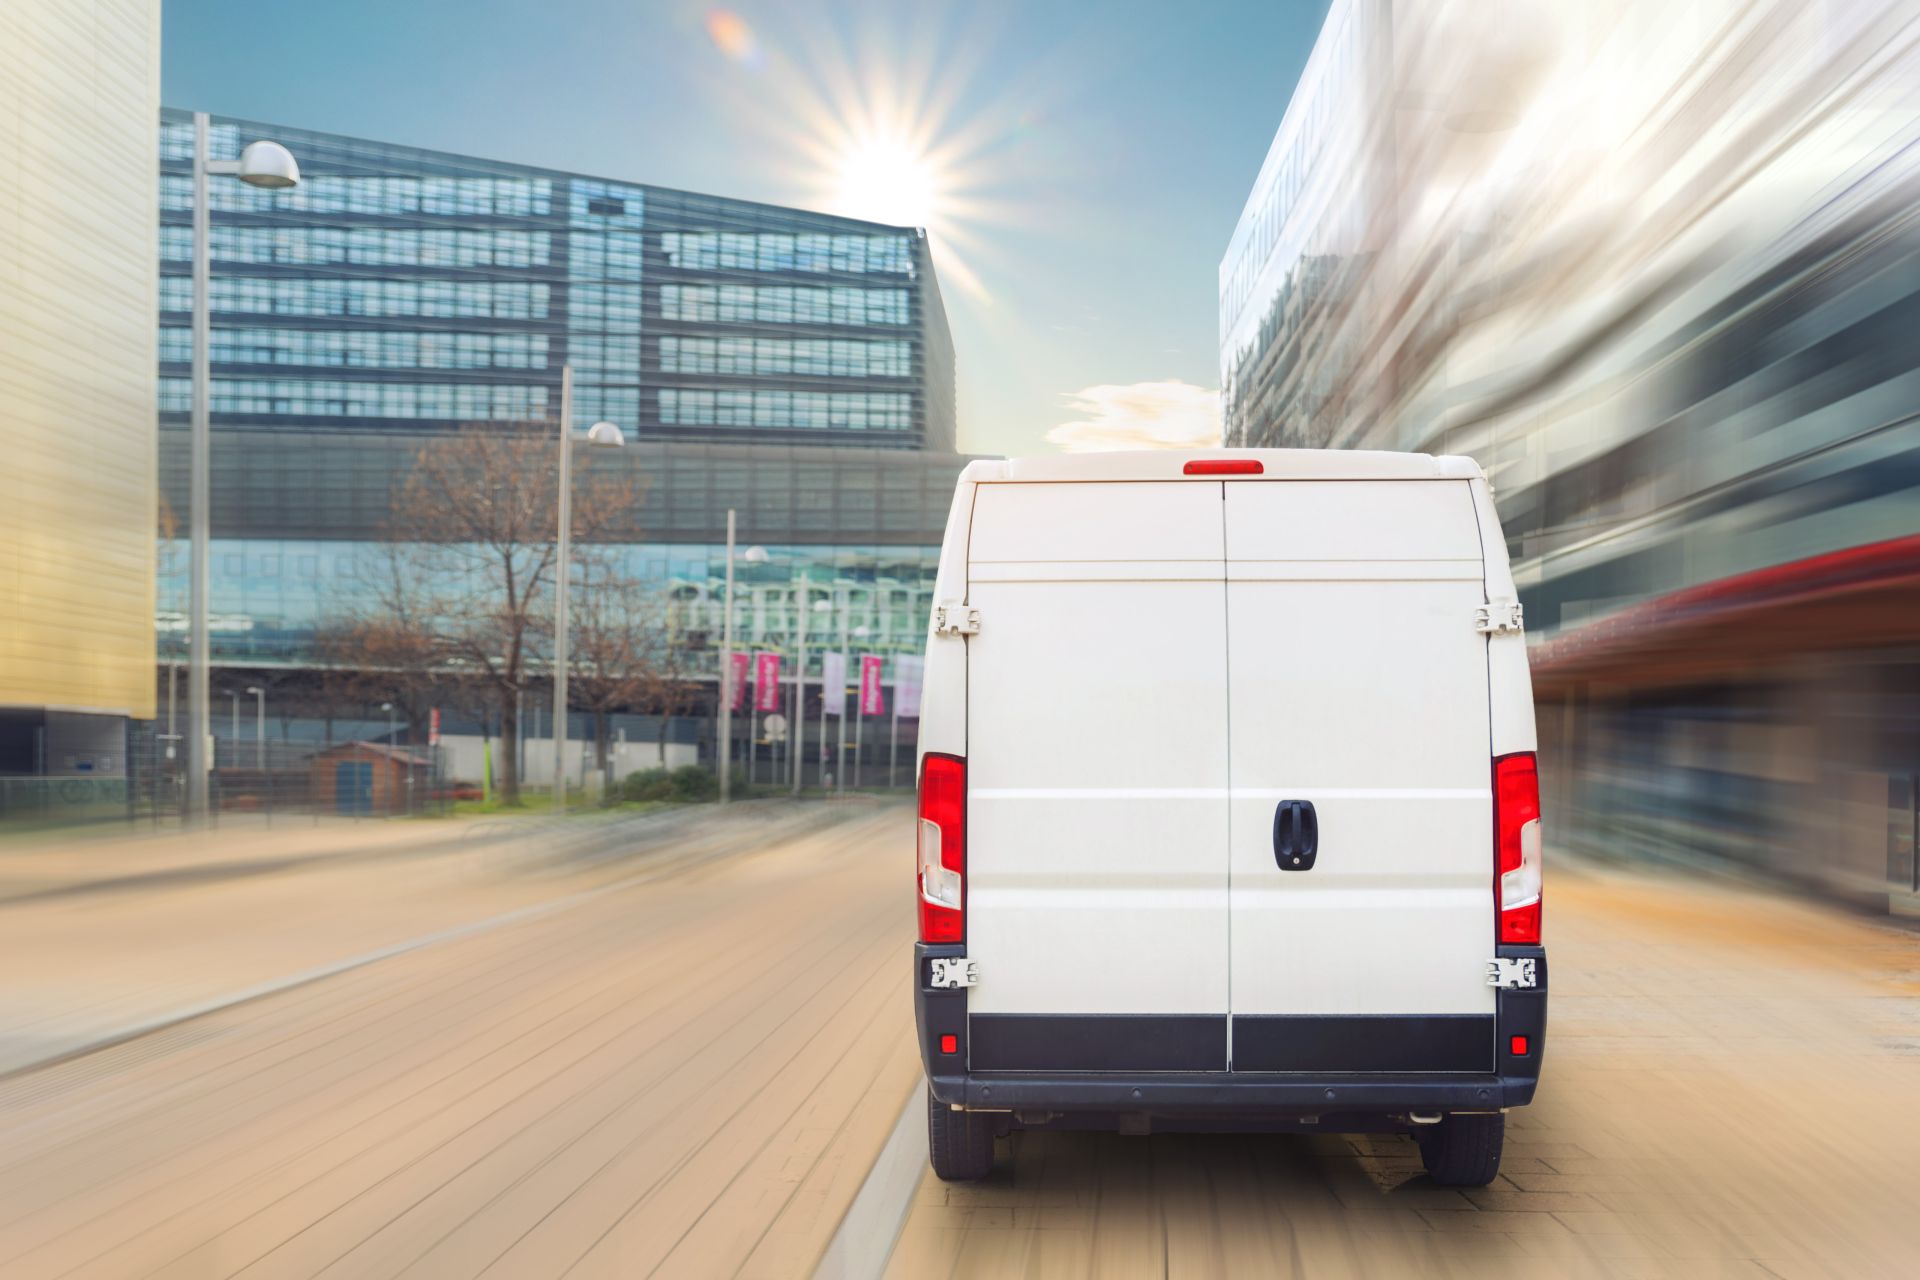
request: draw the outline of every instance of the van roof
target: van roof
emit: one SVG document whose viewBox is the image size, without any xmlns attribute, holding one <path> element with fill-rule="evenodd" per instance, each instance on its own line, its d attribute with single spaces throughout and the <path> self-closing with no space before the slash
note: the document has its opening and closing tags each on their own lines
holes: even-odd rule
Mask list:
<svg viewBox="0 0 1920 1280">
<path fill-rule="evenodd" d="M 1176 480 L 1184 478 L 1184 465 L 1195 460 L 1255 459 L 1262 463 L 1262 478 L 1348 480 L 1479 479 L 1484 474 L 1472 457 L 1342 449 L 1252 449 L 1146 450 L 1114 452 L 1064 453 L 969 462 L 960 479 L 976 483 Z"/>
</svg>

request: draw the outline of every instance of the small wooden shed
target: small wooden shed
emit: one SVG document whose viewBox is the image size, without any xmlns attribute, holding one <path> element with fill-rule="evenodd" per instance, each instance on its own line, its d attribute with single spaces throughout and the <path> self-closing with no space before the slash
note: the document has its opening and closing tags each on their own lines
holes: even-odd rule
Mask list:
<svg viewBox="0 0 1920 1280">
<path fill-rule="evenodd" d="M 309 781 L 311 802 L 318 811 L 347 815 L 400 814 L 426 800 L 429 775 L 427 762 L 400 748 L 364 741 L 355 741 L 330 747 L 313 756 Z M 409 795 L 409 777 L 413 785 Z"/>
</svg>

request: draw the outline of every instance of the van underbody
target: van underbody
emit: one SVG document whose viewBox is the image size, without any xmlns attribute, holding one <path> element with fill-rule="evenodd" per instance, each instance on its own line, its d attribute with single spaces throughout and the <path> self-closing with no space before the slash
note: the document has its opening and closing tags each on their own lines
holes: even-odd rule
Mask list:
<svg viewBox="0 0 1920 1280">
<path fill-rule="evenodd" d="M 1544 1053 L 1547 991 L 1546 958 L 1542 947 L 1500 946 L 1500 957 L 1536 960 L 1537 986 L 1526 990 L 1499 990 L 1493 1024 L 1485 1027 L 1487 1069 L 1475 1071 L 1339 1070 L 1119 1070 L 971 1069 L 966 990 L 933 987 L 930 960 L 963 956 L 961 944 L 919 944 L 915 946 L 917 1024 L 923 1064 L 933 1099 L 959 1109 L 1005 1114 L 1005 1129 L 1062 1128 L 1139 1129 L 1121 1118 L 1146 1117 L 1154 1129 L 1215 1132 L 1311 1129 L 1327 1132 L 1416 1131 L 1421 1122 L 1411 1117 L 1445 1113 L 1498 1111 L 1532 1101 Z M 1458 1047 L 1452 1035 L 1427 1034 L 1411 1019 L 1393 1052 L 1409 1061 L 1436 1062 Z M 1035 1019 L 1033 1042 L 1075 1044 L 1075 1019 Z M 1525 1038 L 1528 1053 L 1520 1057 L 1507 1052 L 1516 1036 Z M 946 1036 L 954 1037 L 952 1054 L 938 1051 Z"/>
</svg>

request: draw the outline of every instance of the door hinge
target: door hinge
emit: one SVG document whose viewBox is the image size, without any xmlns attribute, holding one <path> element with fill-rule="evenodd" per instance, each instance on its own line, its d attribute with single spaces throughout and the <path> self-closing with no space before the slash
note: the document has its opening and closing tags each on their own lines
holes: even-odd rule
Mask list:
<svg viewBox="0 0 1920 1280">
<path fill-rule="evenodd" d="M 1494 958 L 1487 961 L 1487 985 L 1502 989 L 1531 989 L 1537 987 L 1536 962 L 1534 958 Z"/>
<path fill-rule="evenodd" d="M 962 604 L 943 604 L 935 607 L 933 611 L 934 631 L 936 635 L 952 635 L 963 636 L 979 634 L 981 628 L 980 609 Z"/>
<path fill-rule="evenodd" d="M 938 989 L 968 988 L 977 985 L 979 978 L 977 961 L 963 958 L 933 958 L 929 959 L 930 971 L 929 986 Z"/>
<path fill-rule="evenodd" d="M 1475 612 L 1475 630 L 1483 634 L 1497 634 L 1507 632 L 1519 632 L 1523 630 L 1523 607 L 1518 601 L 1496 601 L 1477 608 Z"/>
</svg>

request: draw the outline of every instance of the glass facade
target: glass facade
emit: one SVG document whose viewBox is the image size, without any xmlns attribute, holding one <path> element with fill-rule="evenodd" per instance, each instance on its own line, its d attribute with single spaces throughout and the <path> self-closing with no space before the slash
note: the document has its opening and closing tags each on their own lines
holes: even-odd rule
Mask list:
<svg viewBox="0 0 1920 1280">
<path fill-rule="evenodd" d="M 220 117 L 209 136 L 212 155 L 229 158 L 254 137 L 272 137 L 296 153 L 303 179 L 295 190 L 271 194 L 225 179 L 211 183 L 212 406 L 215 427 L 428 431 L 545 420 L 556 411 L 561 365 L 574 367 L 576 424 L 608 419 L 639 435 L 951 450 L 954 442 L 953 354 L 922 231 Z M 160 138 L 160 412 L 163 425 L 183 425 L 189 406 L 192 123 L 187 112 L 163 111 Z"/>
<path fill-rule="evenodd" d="M 1554 837 L 1598 854 L 1758 865 L 1885 908 L 1894 892 L 1920 913 L 1911 831 L 1920 787 L 1920 602 L 1910 586 L 1920 572 L 1920 241 L 1920 48 L 1901 37 L 1913 14 L 1895 0 L 1574 1 L 1488 10 L 1470 0 L 1336 0 L 1219 267 L 1221 367 L 1230 444 L 1378 448 L 1473 455 L 1491 476 L 1525 610 Z"/>
<path fill-rule="evenodd" d="M 938 546 L 768 545 L 764 564 L 735 559 L 736 645 L 742 649 L 776 648 L 791 655 L 799 636 L 802 581 L 807 595 L 806 639 L 816 652 L 847 645 L 868 653 L 915 654 L 923 650 L 937 564 Z M 250 537 L 213 539 L 211 630 L 219 659 L 229 664 L 298 665 L 310 659 L 319 631 L 367 604 L 389 561 L 390 549 L 372 541 Z M 725 544 L 649 542 L 595 549 L 596 563 L 631 581 L 658 587 L 661 613 L 695 670 L 708 659 L 716 667 L 724 610 Z M 161 660 L 185 659 L 188 549 L 183 539 L 161 541 L 158 628 Z"/>
<path fill-rule="evenodd" d="M 1849 99 L 1830 101 L 1835 66 L 1806 61 L 1805 50 L 1860 48 L 1896 8 L 1876 0 L 1812 7 L 1768 0 L 1713 0 L 1678 16 L 1649 0 L 1546 6 L 1499 40 L 1458 40 L 1479 21 L 1465 0 L 1337 0 L 1220 267 L 1221 363 L 1232 444 L 1364 447 L 1472 454 L 1493 478 L 1532 636 L 1542 640 L 1656 595 L 1920 530 L 1920 350 L 1909 340 L 1920 312 L 1920 242 L 1909 211 L 1920 188 L 1920 57 L 1848 65 Z M 1737 95 L 1669 118 L 1672 87 L 1697 67 L 1732 65 L 1734 18 L 1771 23 Z M 1820 129 L 1780 124 L 1819 109 Z"/>
</svg>

